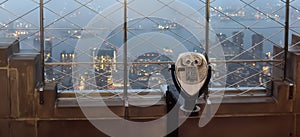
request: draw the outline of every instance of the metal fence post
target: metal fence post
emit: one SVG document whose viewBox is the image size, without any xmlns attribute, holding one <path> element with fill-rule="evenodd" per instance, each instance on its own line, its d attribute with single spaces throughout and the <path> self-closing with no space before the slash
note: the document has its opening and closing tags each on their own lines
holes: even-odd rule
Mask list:
<svg viewBox="0 0 300 137">
<path fill-rule="evenodd" d="M 127 54 L 127 0 L 124 0 L 124 27 L 123 25 L 124 37 L 123 41 L 124 43 L 124 50 L 123 48 L 124 52 L 124 61 L 123 59 L 124 67 L 123 65 L 124 69 L 124 96 L 123 96 L 125 108 L 125 113 L 124 118 L 127 119 L 128 119 L 128 106 L 129 108 L 128 99 L 128 86 L 127 88 L 128 82 L 128 74 L 127 69 L 128 65 Z"/>
<path fill-rule="evenodd" d="M 290 14 L 289 16 L 290 10 L 290 0 L 286 0 L 286 10 L 285 25 L 285 32 L 284 47 L 284 59 L 285 63 L 284 64 L 284 80 L 287 80 L 287 74 L 286 69 L 288 64 L 287 63 L 287 57 L 289 46 L 289 22 Z"/>
<path fill-rule="evenodd" d="M 210 0 L 206 0 L 206 25 L 205 40 L 206 38 L 205 43 L 206 43 L 205 46 L 205 51 L 208 56 L 209 52 L 208 50 L 209 46 L 209 29 L 210 15 Z"/>
<path fill-rule="evenodd" d="M 45 71 L 44 67 L 45 69 L 44 64 L 45 64 L 44 57 L 44 5 L 43 0 L 40 0 L 40 48 L 41 64 L 42 80 L 42 85 L 44 85 L 45 80 L 45 76 L 44 71 Z"/>
</svg>

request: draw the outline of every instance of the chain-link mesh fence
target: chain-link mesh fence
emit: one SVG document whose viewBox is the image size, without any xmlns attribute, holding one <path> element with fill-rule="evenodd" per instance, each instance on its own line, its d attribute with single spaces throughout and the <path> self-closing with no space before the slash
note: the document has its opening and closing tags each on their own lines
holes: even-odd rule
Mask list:
<svg viewBox="0 0 300 137">
<path fill-rule="evenodd" d="M 179 1 L 194 9 L 188 14 L 181 8 L 176 8 L 176 1 L 170 0 L 165 1 L 157 0 L 156 10 L 147 12 L 147 1 L 143 1 L 145 7 L 136 6 L 141 2 L 137 0 L 128 0 L 125 8 L 123 1 L 93 0 L 46 0 L 42 1 L 32 0 L 1 0 L 0 5 L 0 37 L 20 39 L 21 48 L 25 50 L 30 49 L 39 52 L 40 46 L 44 44 L 45 62 L 45 82 L 57 82 L 61 93 L 70 92 L 77 90 L 98 90 L 102 92 L 110 92 L 122 94 L 124 86 L 124 77 L 129 80 L 127 84 L 133 89 L 140 89 L 138 93 L 153 91 L 148 89 L 159 89 L 159 85 L 167 83 L 170 79 L 166 78 L 168 64 L 173 63 L 181 51 L 203 52 L 208 44 L 208 53 L 213 70 L 213 78 L 211 82 L 211 88 L 212 94 L 217 94 L 218 87 L 225 86 L 227 91 L 231 91 L 226 95 L 265 95 L 271 81 L 283 79 L 283 75 L 272 75 L 275 70 L 283 74 L 284 58 L 284 51 L 279 50 L 291 42 L 291 34 L 300 34 L 300 3 L 294 0 L 289 2 L 284 1 L 234 0 L 227 1 L 221 0 L 185 0 Z M 103 42 L 95 42 L 93 46 L 86 46 L 86 49 L 76 49 L 80 40 L 86 37 L 91 37 Z M 197 41 L 190 29 L 208 30 L 208 34 L 201 32 L 194 34 L 210 38 Z M 221 46 L 224 53 L 224 60 L 216 58 L 213 51 Z M 127 40 L 128 67 L 124 68 L 124 54 L 123 45 Z M 209 30 L 206 28 L 206 24 L 193 16 L 199 14 L 210 24 Z M 190 26 L 183 26 L 179 22 L 188 20 L 198 25 Z M 151 47 L 148 52 L 136 54 L 138 47 L 146 48 Z M 168 18 L 158 18 L 157 12 L 165 11 Z M 85 56 L 89 57 L 89 62 L 73 62 Z M 96 17 L 103 19 L 103 24 L 92 24 Z M 40 2 L 43 2 L 43 16 L 40 16 Z M 74 65 L 86 64 L 82 68 L 74 70 Z M 43 31 L 45 32 L 40 32 L 40 21 L 44 22 Z M 211 44 L 206 40 L 218 39 L 218 42 Z M 165 35 L 175 38 L 179 43 L 173 42 Z M 43 38 L 44 43 L 40 44 L 41 38 L 41 33 L 45 34 Z M 226 64 L 226 68 L 218 67 L 218 64 Z M 161 33 L 160 38 L 150 33 Z M 180 21 L 171 18 L 180 15 Z M 289 17 L 289 26 L 287 27 L 286 17 Z M 108 33 L 107 37 L 103 37 L 101 33 Z M 166 41 L 158 41 L 162 36 Z M 179 49 L 183 44 L 186 49 Z M 290 12 L 286 16 L 287 7 Z M 130 14 L 124 15 L 124 10 Z M 124 40 L 125 30 L 127 35 Z M 126 19 L 126 25 L 122 22 Z M 126 68 L 128 73 L 124 75 Z M 288 36 L 284 34 L 289 31 Z M 135 19 L 136 15 L 140 18 Z M 118 26 L 113 28 L 110 26 Z"/>
</svg>

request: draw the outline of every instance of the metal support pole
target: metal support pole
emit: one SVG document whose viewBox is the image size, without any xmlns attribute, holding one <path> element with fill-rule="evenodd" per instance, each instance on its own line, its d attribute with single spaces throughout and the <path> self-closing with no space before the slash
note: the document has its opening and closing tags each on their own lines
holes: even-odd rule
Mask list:
<svg viewBox="0 0 300 137">
<path fill-rule="evenodd" d="M 45 84 L 44 85 L 45 80 L 45 76 L 44 71 L 45 73 L 45 69 L 44 65 L 45 67 L 44 54 L 44 7 L 43 7 L 44 5 L 43 0 L 40 0 L 40 6 L 39 4 L 40 8 L 40 62 L 41 76 L 41 80 L 39 84 L 36 88 L 38 88 L 39 92 L 39 98 L 40 96 L 39 103 L 40 104 L 44 104 L 44 90 L 43 88 Z"/>
<path fill-rule="evenodd" d="M 127 69 L 128 65 L 127 54 L 127 0 L 124 0 L 124 24 L 123 28 L 124 34 L 124 40 L 123 38 L 124 47 L 123 52 L 124 50 L 124 58 L 123 60 L 124 64 L 123 68 L 124 66 L 124 94 L 123 96 L 125 108 L 125 113 L 124 118 L 127 119 L 128 119 L 128 109 L 129 105 L 128 100 L 128 86 L 127 88 L 128 82 L 128 74 Z"/>
<path fill-rule="evenodd" d="M 287 74 L 286 69 L 288 64 L 287 63 L 287 57 L 289 45 L 289 22 L 290 14 L 289 16 L 290 10 L 290 0 L 286 0 L 286 13 L 285 28 L 285 33 L 284 48 L 284 58 L 285 62 L 284 69 L 284 80 L 288 79 L 287 78 Z"/>
<path fill-rule="evenodd" d="M 45 78 L 44 73 L 45 69 L 44 68 L 45 61 L 44 60 L 44 5 L 43 0 L 40 0 L 40 48 L 41 64 L 41 74 L 42 80 L 41 82 L 43 86 L 44 84 Z"/>
<path fill-rule="evenodd" d="M 167 90 L 165 96 L 166 94 L 167 115 L 167 132 L 169 132 L 171 132 L 166 136 L 167 137 L 178 137 L 179 133 L 179 129 L 177 128 L 173 131 L 173 129 L 172 127 L 180 125 L 179 124 L 179 116 L 178 112 L 179 110 L 179 106 L 175 104 L 177 104 L 179 94 L 176 90 L 176 89 L 172 84 L 171 88 L 169 85 Z M 175 110 L 173 110 L 174 112 L 172 113 L 168 113 L 172 111 L 173 108 Z"/>
<path fill-rule="evenodd" d="M 209 52 L 209 50 L 208 52 L 209 46 L 209 29 L 210 15 L 210 0 L 206 0 L 206 25 L 205 40 L 205 51 L 208 56 Z"/>
</svg>

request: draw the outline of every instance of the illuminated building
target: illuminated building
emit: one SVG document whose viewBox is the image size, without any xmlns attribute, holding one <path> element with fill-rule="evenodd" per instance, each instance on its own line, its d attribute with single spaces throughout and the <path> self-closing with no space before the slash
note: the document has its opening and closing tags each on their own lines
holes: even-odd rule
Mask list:
<svg viewBox="0 0 300 137">
<path fill-rule="evenodd" d="M 95 74 L 96 82 L 98 89 L 113 89 L 112 71 L 114 71 L 116 68 L 116 51 L 114 50 L 99 50 L 97 54 L 98 55 L 94 57 L 94 62 Z M 92 53 L 94 53 L 93 51 Z"/>
<path fill-rule="evenodd" d="M 25 21 L 20 20 L 16 20 L 16 21 L 7 25 L 7 27 L 10 29 L 6 32 L 9 32 L 7 33 L 11 35 L 6 35 L 6 38 L 13 37 L 17 38 L 18 37 L 24 38 L 28 37 L 29 33 L 30 35 L 29 29 L 32 28 L 32 24 L 29 23 Z"/>
<path fill-rule="evenodd" d="M 52 54 L 53 56 L 52 51 L 52 42 L 51 38 L 47 38 L 46 40 L 45 38 L 45 58 L 44 56 L 45 63 L 51 63 L 52 61 L 52 57 L 53 59 Z M 53 71 L 53 67 L 51 66 L 49 66 L 45 68 L 45 73 L 46 73 L 45 75 L 46 81 L 53 81 L 55 80 Z M 37 41 L 36 43 L 38 43 Z"/>
<path fill-rule="evenodd" d="M 170 74 L 169 74 L 167 65 L 165 64 L 159 64 L 159 62 L 167 62 L 172 60 L 168 57 L 164 55 L 158 54 L 160 53 L 149 52 L 151 53 L 146 53 L 137 57 L 137 58 L 133 61 L 138 63 L 130 67 L 129 75 L 130 83 L 131 87 L 134 89 L 141 89 L 154 88 L 162 84 L 168 82 L 165 80 L 170 78 Z M 157 62 L 157 64 L 153 63 L 154 64 L 137 64 L 140 62 Z M 155 85 L 151 84 L 153 83 L 157 83 Z"/>
<path fill-rule="evenodd" d="M 73 88 L 72 76 L 71 78 L 72 72 L 72 66 L 70 65 L 63 65 L 65 66 L 61 66 L 61 72 L 62 72 L 64 76 L 61 80 L 61 87 L 58 88 L 66 90 L 71 89 Z M 75 56 L 74 53 L 67 53 L 64 51 L 59 55 L 61 55 L 60 58 L 61 58 L 61 62 L 66 63 L 74 62 L 73 61 Z"/>
<path fill-rule="evenodd" d="M 261 60 L 267 58 L 264 55 L 263 51 L 264 37 L 263 35 L 259 34 L 253 34 L 252 37 L 252 59 L 255 60 Z M 252 81 L 256 81 L 257 85 L 254 86 L 256 86 L 262 84 L 263 82 L 263 80 L 261 80 L 266 78 L 263 78 L 265 72 L 267 75 L 268 66 L 267 66 L 260 62 L 261 63 L 253 63 L 253 65 L 257 70 L 258 71 L 253 74 L 260 72 L 262 72 L 261 74 L 253 76 L 251 79 Z M 258 84 L 259 82 L 260 84 Z"/>
</svg>

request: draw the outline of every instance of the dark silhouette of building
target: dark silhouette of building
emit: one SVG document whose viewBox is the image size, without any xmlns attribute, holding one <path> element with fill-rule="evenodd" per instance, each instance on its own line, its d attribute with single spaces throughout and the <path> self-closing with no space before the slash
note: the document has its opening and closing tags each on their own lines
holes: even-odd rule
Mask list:
<svg viewBox="0 0 300 137">
<path fill-rule="evenodd" d="M 226 61 L 227 60 L 251 60 L 264 59 L 263 48 L 263 42 L 264 38 L 261 34 L 256 34 L 252 35 L 252 45 L 251 50 L 244 51 L 244 42 L 243 37 L 244 39 L 244 34 L 241 32 L 233 32 L 232 42 L 228 39 L 226 35 L 222 33 L 216 35 L 221 43 L 221 45 L 222 45 Z M 227 63 L 227 74 L 226 86 L 231 87 L 256 87 L 261 85 L 263 77 L 263 68 L 264 64 L 263 63 L 249 62 L 241 62 L 237 63 Z"/>
<path fill-rule="evenodd" d="M 237 53 L 241 53 L 243 51 L 244 45 L 244 34 L 245 33 L 236 31 L 232 33 L 233 37 L 232 36 L 233 44 L 234 42 L 236 49 L 235 47 L 235 52 Z"/>
<path fill-rule="evenodd" d="M 262 59 L 264 58 L 263 47 L 264 36 L 260 34 L 253 34 L 252 37 L 252 47 L 253 55 L 253 59 Z"/>
<path fill-rule="evenodd" d="M 224 54 L 225 58 L 225 60 L 229 60 L 235 57 L 239 52 L 239 50 L 237 50 L 235 43 L 234 43 L 229 40 L 228 39 L 226 35 L 222 33 L 220 33 L 216 35 L 219 39 L 219 43 L 220 42 L 223 49 Z M 238 79 L 239 81 L 241 75 L 239 69 L 240 69 L 240 65 L 236 63 L 227 63 L 227 73 L 226 86 L 239 86 L 235 84 Z"/>
<path fill-rule="evenodd" d="M 224 52 L 225 59 L 228 60 L 236 56 L 239 52 L 239 51 L 235 49 L 237 49 L 234 43 L 229 40 L 228 39 L 226 35 L 227 34 L 220 33 L 218 34 L 217 35 L 217 36 L 219 40 L 219 42 L 220 42 Z"/>
</svg>

